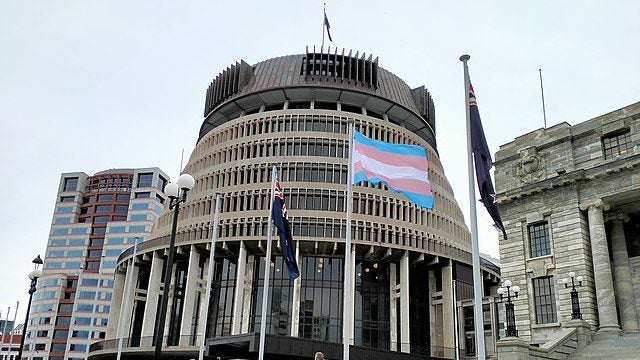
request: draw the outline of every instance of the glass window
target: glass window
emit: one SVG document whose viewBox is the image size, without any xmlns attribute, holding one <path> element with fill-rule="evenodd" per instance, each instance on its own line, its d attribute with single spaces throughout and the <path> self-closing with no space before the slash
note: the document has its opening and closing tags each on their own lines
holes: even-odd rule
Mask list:
<svg viewBox="0 0 640 360">
<path fill-rule="evenodd" d="M 110 218 L 109 216 L 97 216 L 93 218 L 93 223 L 96 224 L 104 224 L 108 222 Z M 104 233 L 103 231 L 102 233 Z"/>
<path fill-rule="evenodd" d="M 114 209 L 116 213 L 127 213 L 128 209 L 128 205 L 115 205 L 115 209 Z"/>
<path fill-rule="evenodd" d="M 62 317 L 58 316 L 56 320 L 56 326 L 63 325 L 70 325 L 70 323 L 71 317 Z"/>
<path fill-rule="evenodd" d="M 66 339 L 68 336 L 68 331 L 64 330 L 54 330 L 53 334 L 53 338 L 56 339 Z"/>
<path fill-rule="evenodd" d="M 93 304 L 77 304 L 76 306 L 76 310 L 78 311 L 85 312 L 92 312 L 93 310 Z"/>
<path fill-rule="evenodd" d="M 129 226 L 129 232 L 144 232 L 145 230 L 145 226 Z"/>
<path fill-rule="evenodd" d="M 137 187 L 152 187 L 153 173 L 142 173 L 138 175 L 138 180 Z"/>
<path fill-rule="evenodd" d="M 109 194 L 103 194 L 98 196 L 98 202 L 109 202 L 113 201 L 113 195 Z"/>
<path fill-rule="evenodd" d="M 630 132 L 628 128 L 622 132 L 615 133 L 602 138 L 603 151 L 605 159 L 610 159 L 628 152 L 631 148 L 630 141 Z"/>
<path fill-rule="evenodd" d="M 61 246 L 65 246 L 66 244 L 66 239 L 53 239 L 49 241 L 50 246 L 54 247 Z"/>
<path fill-rule="evenodd" d="M 126 227 L 124 226 L 110 226 L 109 229 L 109 233 L 123 233 L 126 231 Z M 111 244 L 111 239 L 110 242 Z"/>
<path fill-rule="evenodd" d="M 88 228 L 73 228 L 72 227 L 71 232 L 72 235 L 85 234 L 87 233 Z"/>
<path fill-rule="evenodd" d="M 73 342 L 70 346 L 70 351 L 82 352 L 86 352 L 86 344 L 73 344 Z M 69 358 L 69 360 L 72 360 L 72 358 Z"/>
<path fill-rule="evenodd" d="M 53 343 L 52 342 L 50 351 L 54 352 L 55 351 L 65 351 L 66 347 L 66 343 Z"/>
<path fill-rule="evenodd" d="M 117 194 L 116 197 L 116 201 L 121 202 L 128 202 L 130 199 L 130 195 L 128 194 Z"/>
<path fill-rule="evenodd" d="M 86 203 L 94 202 L 93 201 L 94 197 L 92 196 L 85 196 L 87 197 L 83 197 L 83 204 Z"/>
<path fill-rule="evenodd" d="M 75 201 L 75 197 L 73 196 L 61 196 L 60 198 L 60 202 L 73 202 Z"/>
<path fill-rule="evenodd" d="M 553 282 L 553 277 L 544 277 L 532 279 L 533 283 L 536 319 L 536 323 L 541 324 L 557 322 L 556 310 L 555 307 L 555 298 Z"/>
<path fill-rule="evenodd" d="M 541 222 L 543 223 L 532 224 L 528 226 L 528 230 L 530 247 L 530 257 L 536 257 L 548 255 L 551 253 L 551 246 L 549 232 L 548 222 Z"/>
<path fill-rule="evenodd" d="M 96 206 L 95 212 L 100 213 L 111 212 L 111 205 L 100 205 Z"/>
<path fill-rule="evenodd" d="M 52 229 L 52 235 L 64 235 L 68 234 L 68 228 L 56 228 Z"/>
<path fill-rule="evenodd" d="M 136 192 L 135 194 L 135 198 L 149 198 L 151 197 L 151 193 L 149 192 Z"/>
<path fill-rule="evenodd" d="M 76 177 L 72 177 L 74 178 L 65 178 L 64 181 L 64 186 L 63 191 L 76 191 L 78 183 L 78 178 Z"/>
<path fill-rule="evenodd" d="M 159 189 L 163 191 L 168 181 L 163 176 L 159 176 L 158 189 Z"/>
<path fill-rule="evenodd" d="M 91 322 L 91 318 L 87 317 L 76 317 L 74 321 L 74 324 L 81 325 L 89 325 Z"/>
<path fill-rule="evenodd" d="M 135 203 L 131 205 L 132 210 L 147 210 L 149 206 L 148 205 L 150 204 L 144 203 Z"/>
<path fill-rule="evenodd" d="M 69 239 L 69 245 L 74 246 L 85 245 L 86 243 L 86 239 Z"/>
<path fill-rule="evenodd" d="M 130 216 L 130 221 L 146 221 L 147 219 L 147 215 L 145 214 L 135 214 Z"/>
</svg>

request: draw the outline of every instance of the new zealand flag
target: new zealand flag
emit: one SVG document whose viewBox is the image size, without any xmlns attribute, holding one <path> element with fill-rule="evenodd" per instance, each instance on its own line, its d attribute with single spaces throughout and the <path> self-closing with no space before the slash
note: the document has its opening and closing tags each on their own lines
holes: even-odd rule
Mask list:
<svg viewBox="0 0 640 360">
<path fill-rule="evenodd" d="M 277 229 L 280 241 L 280 245 L 283 255 L 285 263 L 288 269 L 289 277 L 292 280 L 296 279 L 299 275 L 299 271 L 296 259 L 290 225 L 287 215 L 287 208 L 284 199 L 284 195 L 282 190 L 278 181 L 276 181 L 274 198 L 272 208 L 272 214 L 273 222 Z"/>
<path fill-rule="evenodd" d="M 482 202 L 493 220 L 496 228 L 502 231 L 504 239 L 507 239 L 506 231 L 502 222 L 498 206 L 496 202 L 496 196 L 491 177 L 489 172 L 492 166 L 492 158 L 486 141 L 473 88 L 470 83 L 469 90 L 469 99 L 471 131 L 471 139 L 475 165 L 476 176 L 481 197 L 480 201 Z"/>
</svg>

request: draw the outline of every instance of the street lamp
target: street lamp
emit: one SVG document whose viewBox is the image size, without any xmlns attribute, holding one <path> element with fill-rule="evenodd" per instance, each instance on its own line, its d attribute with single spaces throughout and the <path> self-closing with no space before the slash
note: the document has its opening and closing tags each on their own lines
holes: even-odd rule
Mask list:
<svg viewBox="0 0 640 360">
<path fill-rule="evenodd" d="M 571 271 L 569 274 L 571 281 L 572 286 L 570 292 L 571 296 L 572 312 L 572 319 L 582 319 L 582 315 L 580 309 L 578 294 L 575 284 L 576 280 L 581 288 L 582 284 L 583 278 L 582 276 L 576 276 L 575 272 Z M 564 278 L 562 281 L 567 289 L 568 287 L 568 279 Z"/>
<path fill-rule="evenodd" d="M 164 191 L 166 195 L 170 198 L 170 204 L 169 209 L 173 211 L 173 220 L 167 259 L 164 275 L 164 284 L 159 317 L 156 324 L 155 353 L 155 358 L 158 359 L 160 358 L 162 346 L 168 301 L 168 292 L 171 280 L 170 280 L 173 265 L 174 249 L 178 217 L 180 204 L 186 201 L 188 192 L 192 189 L 195 184 L 194 178 L 188 174 L 183 174 L 178 177 L 177 184 L 171 182 L 166 185 Z"/>
<path fill-rule="evenodd" d="M 505 303 L 506 313 L 506 337 L 518 337 L 515 321 L 514 305 L 511 299 L 511 292 L 513 292 L 513 297 L 517 298 L 521 288 L 517 285 L 512 286 L 512 283 L 509 279 L 503 282 L 504 289 L 503 287 L 498 288 L 497 292 L 500 296 L 500 302 L 503 302 L 503 297 L 506 291 L 507 298 Z"/>
<path fill-rule="evenodd" d="M 29 298 L 28 305 L 26 311 L 25 321 L 21 338 L 20 347 L 19 347 L 17 359 L 21 359 L 25 340 L 25 337 L 27 333 L 28 322 L 30 309 L 32 301 L 33 294 L 36 291 L 37 279 L 42 276 L 42 270 L 38 268 L 43 264 L 43 260 L 40 258 L 39 254 L 32 262 L 34 265 L 34 270 L 29 273 L 28 276 L 31 281 L 30 288 L 28 292 L 30 296 Z"/>
</svg>

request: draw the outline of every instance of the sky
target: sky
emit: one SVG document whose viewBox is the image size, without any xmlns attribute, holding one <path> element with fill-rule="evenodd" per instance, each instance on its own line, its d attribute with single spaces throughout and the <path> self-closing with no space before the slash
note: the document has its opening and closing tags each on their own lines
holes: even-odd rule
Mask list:
<svg viewBox="0 0 640 360">
<path fill-rule="evenodd" d="M 213 77 L 240 58 L 251 64 L 276 56 L 304 53 L 306 46 L 319 46 L 322 38 L 322 0 L 258 1 L 35 1 L 4 0 L 0 5 L 0 164 L 4 184 L 0 204 L 0 307 L 4 319 L 8 305 L 14 310 L 19 300 L 18 322 L 25 314 L 32 259 L 38 254 L 44 256 L 61 172 L 82 171 L 88 174 L 111 168 L 159 167 L 174 178 L 178 176 L 182 149 L 186 160 L 193 149 L 202 122 L 205 91 Z M 547 127 L 562 122 L 575 124 L 640 101 L 640 21 L 640 2 L 634 1 L 385 1 L 368 0 L 362 1 L 325 1 L 333 40 L 325 45 L 378 55 L 380 66 L 399 76 L 412 88 L 425 85 L 434 97 L 438 151 L 455 195 L 468 221 L 469 212 L 463 74 L 460 54 L 470 54 L 469 69 L 491 153 L 520 135 L 544 127 L 538 68 L 543 72 Z M 478 206 L 480 251 L 498 258 L 498 235 L 484 209 Z"/>
</svg>

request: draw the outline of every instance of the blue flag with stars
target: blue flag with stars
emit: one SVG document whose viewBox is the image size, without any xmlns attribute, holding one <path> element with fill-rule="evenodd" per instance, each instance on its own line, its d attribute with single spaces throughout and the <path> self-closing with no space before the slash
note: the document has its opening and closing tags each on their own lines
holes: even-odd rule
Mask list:
<svg viewBox="0 0 640 360">
<path fill-rule="evenodd" d="M 282 190 L 278 181 L 276 181 L 274 197 L 272 207 L 272 216 L 273 222 L 277 229 L 280 241 L 280 247 L 283 254 L 285 264 L 288 270 L 289 278 L 293 280 L 299 277 L 299 271 L 296 259 L 290 225 L 287 214 L 287 208 L 284 199 L 284 195 Z"/>
</svg>

